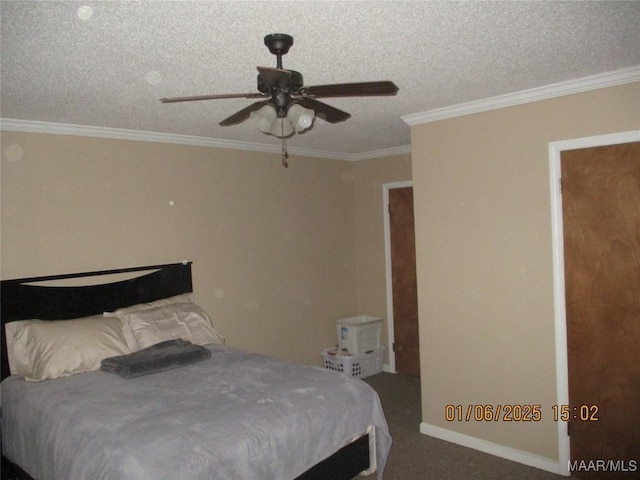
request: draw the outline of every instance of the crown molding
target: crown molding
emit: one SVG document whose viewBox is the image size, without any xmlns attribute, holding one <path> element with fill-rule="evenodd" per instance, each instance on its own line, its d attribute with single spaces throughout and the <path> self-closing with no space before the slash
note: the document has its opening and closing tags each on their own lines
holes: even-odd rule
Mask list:
<svg viewBox="0 0 640 480">
<path fill-rule="evenodd" d="M 625 84 L 640 81 L 640 65 L 618 70 L 535 88 L 475 101 L 402 116 L 402 120 L 411 126 L 418 125 L 461 116 L 514 106 L 592 90 Z"/>
<path fill-rule="evenodd" d="M 573 80 L 476 101 L 431 110 L 424 112 L 406 115 L 401 117 L 404 122 L 411 126 L 538 101 L 561 96 L 640 81 L 640 65 L 628 68 Z M 262 152 L 267 153 L 281 153 L 281 146 L 275 145 L 235 141 L 203 137 L 133 130 L 4 118 L 0 118 L 0 130 L 34 133 L 81 136 L 197 146 Z M 360 153 L 347 153 L 290 147 L 288 152 L 293 155 L 349 161 L 358 161 L 411 153 L 411 145 Z"/>
<path fill-rule="evenodd" d="M 133 130 L 70 124 L 13 119 L 9 118 L 0 118 L 0 130 L 31 133 L 80 136 L 114 139 L 186 145 L 262 152 L 281 154 L 281 146 L 248 142 L 233 141 L 204 137 Z M 410 152 L 410 146 L 403 146 L 390 149 L 354 154 L 289 147 L 288 151 L 292 155 L 350 161 L 356 161 Z"/>
<path fill-rule="evenodd" d="M 377 158 L 393 156 L 397 155 L 410 154 L 411 152 L 411 145 L 405 145 L 403 146 L 395 147 L 373 151 L 356 154 L 348 154 L 348 160 L 355 161 L 367 160 Z"/>
</svg>

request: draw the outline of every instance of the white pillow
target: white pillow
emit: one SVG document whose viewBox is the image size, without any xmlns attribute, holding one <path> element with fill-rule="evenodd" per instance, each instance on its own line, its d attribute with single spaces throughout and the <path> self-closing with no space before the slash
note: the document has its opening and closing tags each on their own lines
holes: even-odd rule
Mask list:
<svg viewBox="0 0 640 480">
<path fill-rule="evenodd" d="M 131 352 L 124 337 L 120 321 L 117 317 L 109 318 L 96 316 L 59 321 L 24 320 L 7 323 L 5 327 L 7 338 L 7 350 L 11 374 L 23 376 L 28 380 L 37 381 L 56 378 L 99 369 L 102 359 L 107 357 L 126 354 Z"/>
<path fill-rule="evenodd" d="M 210 319 L 201 307 L 192 303 L 173 303 L 154 308 L 129 312 L 122 316 L 123 322 L 130 328 L 137 343 L 138 349 L 146 348 L 163 341 L 181 338 L 194 344 L 201 345 L 213 343 L 224 344 L 224 337 L 216 331 Z"/>
<path fill-rule="evenodd" d="M 193 303 L 194 299 L 193 292 L 188 292 L 186 293 L 161 299 L 146 303 L 137 304 L 130 306 L 121 308 L 111 312 L 104 312 L 103 316 L 108 317 L 115 316 L 122 319 L 124 314 L 132 312 L 154 308 L 175 303 Z M 139 350 L 137 342 L 127 323 L 123 321 L 122 324 L 122 328 L 127 344 L 132 351 Z"/>
<path fill-rule="evenodd" d="M 192 291 L 185 293 L 157 300 L 151 302 L 138 304 L 118 309 L 112 312 L 104 312 L 104 316 L 121 316 L 126 313 L 153 308 L 174 303 L 193 303 L 194 300 Z"/>
</svg>

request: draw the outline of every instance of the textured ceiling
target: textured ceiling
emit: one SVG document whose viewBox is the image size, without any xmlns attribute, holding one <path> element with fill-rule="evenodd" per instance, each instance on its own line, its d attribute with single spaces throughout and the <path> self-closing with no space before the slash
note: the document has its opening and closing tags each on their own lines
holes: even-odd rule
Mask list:
<svg viewBox="0 0 640 480">
<path fill-rule="evenodd" d="M 279 139 L 259 133 L 249 122 L 230 127 L 218 127 L 218 122 L 254 101 L 240 98 L 162 105 L 158 100 L 163 97 L 256 92 L 256 66 L 275 66 L 275 58 L 264 45 L 263 38 L 268 33 L 286 33 L 294 36 L 294 45 L 283 59 L 284 67 L 302 72 L 307 85 L 392 79 L 400 89 L 396 97 L 334 98 L 323 101 L 352 114 L 347 122 L 332 125 L 317 119 L 312 129 L 289 140 L 289 146 L 324 152 L 359 154 L 410 145 L 409 126 L 402 120 L 403 116 L 602 73 L 640 64 L 640 2 L 561 2 L 339 1 L 267 1 L 104 1 L 0 1 L 1 31 L 1 114 L 3 118 L 176 134 L 269 145 L 279 145 Z"/>
</svg>

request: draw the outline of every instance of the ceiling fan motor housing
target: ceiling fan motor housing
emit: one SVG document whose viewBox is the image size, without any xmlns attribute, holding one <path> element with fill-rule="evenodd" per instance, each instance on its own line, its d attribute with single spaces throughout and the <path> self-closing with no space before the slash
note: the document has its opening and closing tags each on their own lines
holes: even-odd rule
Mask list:
<svg viewBox="0 0 640 480">
<path fill-rule="evenodd" d="M 291 74 L 291 82 L 289 88 L 290 93 L 296 94 L 300 89 L 303 85 L 303 77 L 301 73 L 293 70 L 288 70 Z M 271 94 L 272 92 L 270 86 L 266 84 L 261 75 L 257 75 L 257 87 L 258 91 L 264 94 Z"/>
</svg>

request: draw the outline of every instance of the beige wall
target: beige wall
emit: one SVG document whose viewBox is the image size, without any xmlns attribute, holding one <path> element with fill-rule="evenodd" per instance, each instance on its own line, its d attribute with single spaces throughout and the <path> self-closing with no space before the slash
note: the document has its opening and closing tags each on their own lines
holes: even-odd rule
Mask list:
<svg viewBox="0 0 640 480">
<path fill-rule="evenodd" d="M 358 162 L 354 164 L 355 221 L 358 313 L 376 316 L 383 318 L 382 335 L 383 345 L 387 345 L 387 312 L 385 256 L 383 195 L 383 184 L 411 180 L 411 154 L 401 155 Z M 385 350 L 384 359 L 388 363 L 388 351 Z"/>
<path fill-rule="evenodd" d="M 356 234 L 356 219 L 369 217 L 368 203 L 355 201 L 362 177 L 366 179 L 369 161 L 377 181 L 382 181 L 387 167 L 393 172 L 396 162 L 373 160 L 358 163 L 292 156 L 289 169 L 282 169 L 278 155 L 202 147 L 71 136 L 2 132 L 1 195 L 1 275 L 2 279 L 193 260 L 195 300 L 206 309 L 230 345 L 303 363 L 320 364 L 320 349 L 335 344 L 335 319 L 360 313 L 360 308 L 378 311 L 379 305 L 370 306 L 360 299 L 356 245 L 368 248 Z M 405 172 L 411 159 L 407 156 L 402 163 Z M 383 239 L 369 239 L 378 245 Z"/>
<path fill-rule="evenodd" d="M 445 120 L 412 127 L 413 174 L 415 205 L 420 323 L 423 423 L 468 435 L 550 459 L 558 459 L 557 426 L 552 418 L 552 407 L 556 402 L 556 394 L 551 225 L 548 142 L 640 129 L 640 85 L 636 83 Z M 539 422 L 446 422 L 444 409 L 447 404 L 466 406 L 470 404 L 541 404 L 543 419 Z"/>
</svg>

